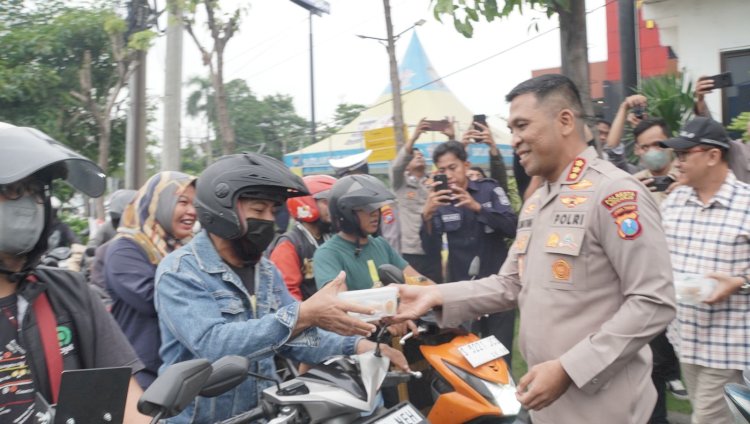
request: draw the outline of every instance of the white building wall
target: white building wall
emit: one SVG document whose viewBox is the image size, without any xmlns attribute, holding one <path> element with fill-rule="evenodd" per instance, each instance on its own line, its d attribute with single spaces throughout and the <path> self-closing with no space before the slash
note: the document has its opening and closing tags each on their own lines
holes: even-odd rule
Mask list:
<svg viewBox="0 0 750 424">
<path fill-rule="evenodd" d="M 678 58 L 679 66 L 693 82 L 701 75 L 714 75 L 721 72 L 720 53 L 726 51 L 740 50 L 750 48 L 750 0 L 645 0 L 643 6 L 643 19 L 653 19 L 658 26 L 662 45 L 671 46 Z M 721 101 L 721 94 L 717 91 L 705 97 L 714 118 L 720 121 L 722 116 Z"/>
</svg>

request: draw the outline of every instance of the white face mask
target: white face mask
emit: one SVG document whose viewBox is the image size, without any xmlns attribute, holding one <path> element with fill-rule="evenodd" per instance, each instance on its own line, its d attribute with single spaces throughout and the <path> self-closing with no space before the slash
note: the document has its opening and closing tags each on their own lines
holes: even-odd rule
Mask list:
<svg viewBox="0 0 750 424">
<path fill-rule="evenodd" d="M 39 240 L 44 226 L 44 205 L 39 203 L 35 195 L 25 195 L 15 200 L 0 200 L 0 252 L 12 255 L 22 255 L 30 252 Z"/>
</svg>

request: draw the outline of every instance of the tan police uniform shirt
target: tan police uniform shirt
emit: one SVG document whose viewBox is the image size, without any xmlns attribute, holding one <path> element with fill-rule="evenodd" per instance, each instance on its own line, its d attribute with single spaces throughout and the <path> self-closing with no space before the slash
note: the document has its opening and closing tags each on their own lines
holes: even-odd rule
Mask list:
<svg viewBox="0 0 750 424">
<path fill-rule="evenodd" d="M 516 240 L 498 275 L 470 282 L 446 284 L 439 287 L 446 301 L 440 314 L 443 326 L 452 326 L 486 312 L 510 309 L 518 302 L 520 313 L 520 349 L 530 368 L 545 361 L 559 359 L 573 382 L 561 397 L 544 410 L 531 412 L 534 424 L 571 423 L 643 424 L 648 421 L 656 401 L 656 393 L 651 380 L 652 355 L 647 343 L 665 328 L 675 315 L 675 302 L 670 259 L 657 208 L 648 190 L 633 177 L 606 161 L 597 158 L 594 148 L 587 148 L 564 171 L 557 182 L 543 185 L 522 207 Z"/>
</svg>

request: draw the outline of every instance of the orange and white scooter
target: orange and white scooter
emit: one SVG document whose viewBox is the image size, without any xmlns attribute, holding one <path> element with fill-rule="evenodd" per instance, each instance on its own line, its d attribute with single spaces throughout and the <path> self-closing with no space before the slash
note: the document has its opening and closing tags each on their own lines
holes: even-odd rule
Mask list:
<svg viewBox="0 0 750 424">
<path fill-rule="evenodd" d="M 509 351 L 493 336 L 482 339 L 467 331 L 468 325 L 463 328 L 440 329 L 429 312 L 417 322 L 421 351 L 431 368 L 425 375 L 429 380 L 434 403 L 427 417 L 428 421 L 435 424 L 472 423 L 528 423 L 528 416 L 516 398 L 516 387 L 507 364 L 501 357 Z M 383 283 L 403 283 L 404 279 L 401 271 L 389 265 L 383 265 L 377 269 Z M 400 339 L 402 344 L 415 335 L 410 332 Z"/>
</svg>

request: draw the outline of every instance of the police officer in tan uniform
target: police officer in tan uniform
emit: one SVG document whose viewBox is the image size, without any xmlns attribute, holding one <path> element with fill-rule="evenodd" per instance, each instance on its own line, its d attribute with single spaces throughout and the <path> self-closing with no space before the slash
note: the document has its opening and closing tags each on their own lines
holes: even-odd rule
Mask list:
<svg viewBox="0 0 750 424">
<path fill-rule="evenodd" d="M 400 286 L 401 307 L 397 320 L 415 318 L 436 307 L 442 326 L 453 326 L 482 314 L 510 309 L 518 303 L 520 311 L 520 349 L 529 366 L 529 372 L 519 380 L 517 398 L 531 413 L 534 424 L 587 423 L 647 423 L 657 398 L 650 376 L 652 360 L 648 342 L 665 328 L 676 313 L 670 258 L 656 206 L 647 189 L 633 177 L 598 156 L 584 141 L 581 99 L 572 81 L 562 75 L 544 75 L 521 83 L 505 97 L 511 102 L 509 127 L 513 133 L 513 146 L 528 174 L 541 176 L 546 182 L 525 202 L 520 215 L 516 240 L 499 274 L 479 280 L 423 287 Z"/>
</svg>

